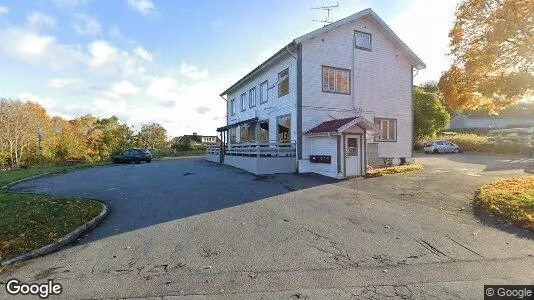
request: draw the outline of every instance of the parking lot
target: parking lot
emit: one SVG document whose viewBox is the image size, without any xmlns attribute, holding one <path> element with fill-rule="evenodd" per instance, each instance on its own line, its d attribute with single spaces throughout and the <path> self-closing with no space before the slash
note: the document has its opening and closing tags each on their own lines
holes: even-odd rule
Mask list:
<svg viewBox="0 0 534 300">
<path fill-rule="evenodd" d="M 416 159 L 427 167 L 422 171 L 376 178 L 335 181 L 320 176 L 287 174 L 268 176 L 254 176 L 241 170 L 192 158 L 153 162 L 149 164 L 108 166 L 83 170 L 26 182 L 13 187 L 18 191 L 97 198 L 109 205 L 111 212 L 105 222 L 71 248 L 6 269 L 0 276 L 2 282 L 14 277 L 31 282 L 53 278 L 64 286 L 64 298 L 108 298 L 182 296 L 245 298 L 295 298 L 307 296 L 311 298 L 347 298 L 356 297 L 377 299 L 400 298 L 481 298 L 483 284 L 500 283 L 534 283 L 534 237 L 532 233 L 502 223 L 471 205 L 474 189 L 481 184 L 500 178 L 534 173 L 534 160 L 470 154 L 432 155 L 418 154 Z"/>
</svg>

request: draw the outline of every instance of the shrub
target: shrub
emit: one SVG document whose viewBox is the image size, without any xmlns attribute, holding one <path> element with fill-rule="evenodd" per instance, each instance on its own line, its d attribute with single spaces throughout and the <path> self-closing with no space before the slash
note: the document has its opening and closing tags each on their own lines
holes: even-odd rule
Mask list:
<svg viewBox="0 0 534 300">
<path fill-rule="evenodd" d="M 423 165 L 415 163 L 411 163 L 413 164 L 399 165 L 400 166 L 387 167 L 375 168 L 370 170 L 366 173 L 365 177 L 369 178 L 382 176 L 388 174 L 395 174 L 402 173 L 419 170 L 423 169 L 424 167 Z"/>
<path fill-rule="evenodd" d="M 481 187 L 475 192 L 475 203 L 479 204 L 490 212 L 502 216 L 511 222 L 515 223 L 529 230 L 534 231 L 534 176 L 528 177 L 521 177 L 498 181 Z"/>
<path fill-rule="evenodd" d="M 441 136 L 440 138 L 448 140 L 458 145 L 462 151 L 473 152 L 490 152 L 492 146 L 488 142 L 486 136 L 482 136 L 475 134 L 458 134 L 453 136 Z"/>
</svg>

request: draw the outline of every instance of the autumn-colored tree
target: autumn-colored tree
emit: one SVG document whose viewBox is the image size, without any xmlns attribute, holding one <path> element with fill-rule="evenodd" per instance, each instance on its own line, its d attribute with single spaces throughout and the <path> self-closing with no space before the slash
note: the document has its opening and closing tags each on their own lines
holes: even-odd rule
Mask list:
<svg viewBox="0 0 534 300">
<path fill-rule="evenodd" d="M 449 35 L 451 39 L 450 45 L 453 62 L 452 66 L 440 79 L 439 88 L 449 109 L 453 111 L 464 109 L 470 110 L 482 107 L 491 112 L 495 112 L 534 93 L 534 0 L 465 0 L 457 9 L 455 23 Z"/>
<path fill-rule="evenodd" d="M 45 129 L 49 124 L 49 119 L 44 109 L 36 103 L 30 102 L 24 102 L 20 100 L 12 100 L 2 99 L 0 102 L 0 149 L 4 161 L 0 163 L 8 164 L 13 168 L 20 166 L 23 162 L 30 164 L 36 161 L 39 129 Z"/>
<path fill-rule="evenodd" d="M 150 149 L 162 148 L 166 146 L 167 142 L 166 141 L 166 129 L 158 123 L 153 123 L 151 124 L 144 124 L 141 129 L 137 135 L 137 143 L 139 147 Z"/>
</svg>

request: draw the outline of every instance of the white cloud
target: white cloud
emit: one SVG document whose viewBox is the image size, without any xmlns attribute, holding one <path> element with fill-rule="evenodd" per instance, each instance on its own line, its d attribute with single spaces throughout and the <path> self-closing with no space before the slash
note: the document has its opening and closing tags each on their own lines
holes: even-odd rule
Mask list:
<svg viewBox="0 0 534 300">
<path fill-rule="evenodd" d="M 176 90 L 178 87 L 178 82 L 173 78 L 169 76 L 165 77 L 155 77 L 151 79 L 149 83 L 147 88 L 146 93 L 149 96 L 155 97 L 161 100 L 168 101 L 172 100 L 176 95 Z"/>
<path fill-rule="evenodd" d="M 66 66 L 69 66 L 76 62 L 83 61 L 86 55 L 77 45 L 67 45 L 58 43 L 57 38 L 50 35 L 43 35 L 35 32 L 29 29 L 12 27 L 5 29 L 0 28 L 0 35 L 3 39 L 11 41 L 8 43 L 0 43 L 0 53 L 10 56 L 20 61 L 32 63 L 47 64 L 56 69 L 60 69 Z"/>
<path fill-rule="evenodd" d="M 54 88 L 64 88 L 71 85 L 76 83 L 80 81 L 79 79 L 75 78 L 53 78 L 48 81 L 48 86 Z"/>
<path fill-rule="evenodd" d="M 123 100 L 113 100 L 105 98 L 96 98 L 92 103 L 92 107 L 93 111 L 92 113 L 100 117 L 105 117 L 105 118 L 113 116 L 125 111 L 127 107 L 127 102 Z"/>
<path fill-rule="evenodd" d="M 144 48 L 137 46 L 134 50 L 134 54 L 143 59 L 147 61 L 153 61 L 153 54 L 149 51 L 144 49 Z"/>
<path fill-rule="evenodd" d="M 442 71 L 446 70 L 450 65 L 451 61 L 446 55 L 449 50 L 448 46 L 449 42 L 448 34 L 454 21 L 454 14 L 456 7 L 460 0 L 444 1 L 415 0 L 403 11 L 398 14 L 391 24 L 392 28 L 399 36 L 427 65 L 427 69 L 419 71 L 418 76 L 414 79 L 418 84 L 429 80 L 439 80 Z"/>
<path fill-rule="evenodd" d="M 8 7 L 4 6 L 0 6 L 0 15 L 7 14 L 8 14 L 10 10 L 9 9 Z"/>
<path fill-rule="evenodd" d="M 181 74 L 191 79 L 204 79 L 208 78 L 209 74 L 208 69 L 200 70 L 198 67 L 189 65 L 185 62 L 182 62 L 180 66 L 180 74 Z"/>
<path fill-rule="evenodd" d="M 152 0 L 127 0 L 128 5 L 132 8 L 140 12 L 141 14 L 146 15 L 155 11 L 155 6 Z"/>
<path fill-rule="evenodd" d="M 129 81 L 125 80 L 112 84 L 111 88 L 111 92 L 118 95 L 130 95 L 137 94 L 140 90 L 140 88 L 134 85 Z"/>
<path fill-rule="evenodd" d="M 0 48 L 2 48 L 9 54 L 24 61 L 31 61 L 42 56 L 56 41 L 56 38 L 52 36 L 41 35 L 23 30 L 13 28 L 3 31 L 2 34 L 3 38 L 12 42 L 10 43 L 0 43 Z"/>
<path fill-rule="evenodd" d="M 107 63 L 114 59 L 117 54 L 119 50 L 108 42 L 103 40 L 98 40 L 93 42 L 89 46 L 89 53 L 91 56 L 90 66 L 97 67 L 102 66 Z"/>
<path fill-rule="evenodd" d="M 36 11 L 31 11 L 27 16 L 28 26 L 29 26 L 33 28 L 37 28 L 43 26 L 55 27 L 56 23 L 55 19 L 49 16 L 42 12 Z"/>
<path fill-rule="evenodd" d="M 74 16 L 77 18 L 77 22 L 73 26 L 76 32 L 81 35 L 89 35 L 93 36 L 100 35 L 102 32 L 102 26 L 100 22 L 95 18 L 91 16 L 83 14 L 78 14 Z"/>
<path fill-rule="evenodd" d="M 57 106 L 58 102 L 55 100 L 51 98 L 42 98 L 34 94 L 27 92 L 23 92 L 18 95 L 18 98 L 24 100 L 35 102 L 39 104 L 44 107 L 47 111 L 52 110 Z"/>
</svg>

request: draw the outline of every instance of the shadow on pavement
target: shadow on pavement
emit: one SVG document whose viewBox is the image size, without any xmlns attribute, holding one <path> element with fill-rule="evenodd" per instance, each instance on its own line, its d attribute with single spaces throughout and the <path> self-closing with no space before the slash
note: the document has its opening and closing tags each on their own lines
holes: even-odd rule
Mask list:
<svg viewBox="0 0 534 300">
<path fill-rule="evenodd" d="M 529 239 L 534 240 L 534 232 L 529 231 L 518 226 L 513 224 L 509 224 L 506 220 L 498 216 L 490 215 L 482 206 L 475 204 L 472 209 L 473 213 L 481 223 L 487 226 L 493 227 L 502 231 L 513 234 L 521 238 L 525 238 Z"/>
<path fill-rule="evenodd" d="M 91 198 L 99 200 L 107 204 L 110 211 L 108 217 L 86 237 L 77 242 L 82 244 L 162 223 L 245 204 L 299 190 L 336 182 L 337 180 L 318 175 L 290 174 L 255 176 L 245 171 L 224 165 L 208 162 L 198 158 L 176 160 L 158 161 L 147 164 L 118 165 L 114 167 L 86 169 L 50 177 L 41 178 L 12 186 L 13 191 Z"/>
</svg>

